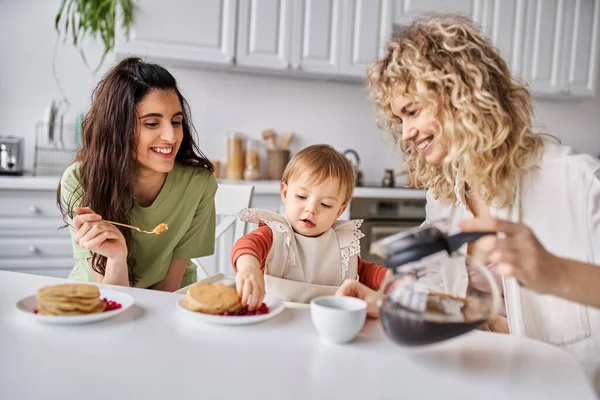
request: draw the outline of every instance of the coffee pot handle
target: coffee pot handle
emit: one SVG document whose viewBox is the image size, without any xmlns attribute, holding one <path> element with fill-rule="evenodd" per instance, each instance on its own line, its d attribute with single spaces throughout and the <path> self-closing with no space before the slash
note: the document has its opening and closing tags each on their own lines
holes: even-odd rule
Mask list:
<svg viewBox="0 0 600 400">
<path fill-rule="evenodd" d="M 497 232 L 461 232 L 447 237 L 443 240 L 446 242 L 446 251 L 450 254 L 457 250 L 463 245 L 474 241 L 484 236 L 489 235 L 495 235 Z"/>
</svg>

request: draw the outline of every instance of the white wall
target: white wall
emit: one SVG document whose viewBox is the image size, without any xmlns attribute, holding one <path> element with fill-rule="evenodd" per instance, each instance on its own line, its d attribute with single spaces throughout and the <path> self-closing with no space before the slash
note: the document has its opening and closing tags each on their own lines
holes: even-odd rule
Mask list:
<svg viewBox="0 0 600 400">
<path fill-rule="evenodd" d="M 294 130 L 299 138 L 293 146 L 293 151 L 313 143 L 329 143 L 339 149 L 354 148 L 360 153 L 367 181 L 380 181 L 384 168 L 400 168 L 401 155 L 381 139 L 381 134 L 374 125 L 374 114 L 363 86 L 356 84 L 277 78 L 178 68 L 168 68 L 177 79 L 192 108 L 192 115 L 200 137 L 200 146 L 209 157 L 225 161 L 225 134 L 230 131 L 239 131 L 259 139 L 262 129 Z M 60 98 L 60 93 L 52 77 L 52 57 L 56 35 L 53 22 L 61 0 L 0 0 L 0 131 L 0 136 L 9 134 L 26 137 L 26 167 L 32 166 L 35 124 L 42 120 L 44 111 L 51 100 Z M 600 155 L 600 96 L 592 100 L 551 101 L 535 99 L 536 122 L 542 130 L 554 134 L 579 151 Z M 73 121 L 78 112 L 86 111 L 93 88 L 99 76 L 95 77 L 85 68 L 77 51 L 67 42 L 59 47 L 56 65 L 58 75 L 72 106 L 66 120 Z M 93 63 L 99 58 L 101 47 L 97 42 L 86 43 L 86 53 Z M 114 55 L 109 55 L 102 73 L 115 60 Z"/>
</svg>

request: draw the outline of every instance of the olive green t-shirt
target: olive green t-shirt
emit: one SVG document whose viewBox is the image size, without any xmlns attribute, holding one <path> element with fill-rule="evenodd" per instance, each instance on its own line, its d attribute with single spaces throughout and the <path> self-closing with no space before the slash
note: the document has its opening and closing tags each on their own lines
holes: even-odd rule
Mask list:
<svg viewBox="0 0 600 400">
<path fill-rule="evenodd" d="M 176 162 L 173 170 L 168 173 L 164 184 L 153 204 L 148 207 L 142 207 L 135 202 L 129 216 L 129 223 L 142 229 L 151 230 L 160 223 L 168 223 L 168 230 L 156 235 L 150 235 L 133 230 L 133 240 L 128 250 L 136 262 L 134 272 L 137 278 L 136 287 L 147 288 L 161 281 L 165 277 L 172 259 L 190 259 L 213 254 L 215 237 L 215 211 L 214 198 L 217 188 L 217 182 L 211 172 L 203 168 L 184 166 Z M 73 243 L 73 250 L 76 263 L 68 278 L 72 279 L 91 282 L 95 281 L 87 260 L 93 253 Z M 79 163 L 74 163 L 66 169 L 61 180 L 61 196 L 63 204 L 67 205 L 71 195 L 78 185 L 78 178 Z M 190 261 L 182 278 L 182 288 L 196 281 L 196 265 Z M 70 227 L 72 241 L 76 232 Z M 75 195 L 72 199 L 77 199 L 81 196 Z M 78 200 L 74 206 L 80 206 Z"/>
</svg>

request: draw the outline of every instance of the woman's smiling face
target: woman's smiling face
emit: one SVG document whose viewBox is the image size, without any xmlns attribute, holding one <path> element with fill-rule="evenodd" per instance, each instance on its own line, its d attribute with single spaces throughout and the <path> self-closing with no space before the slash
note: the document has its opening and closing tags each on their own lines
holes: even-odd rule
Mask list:
<svg viewBox="0 0 600 400">
<path fill-rule="evenodd" d="M 413 146 L 423 155 L 428 163 L 434 165 L 440 165 L 448 153 L 448 150 L 443 139 L 443 132 L 437 127 L 441 126 L 433 115 L 416 99 L 397 93 L 392 95 L 390 105 L 393 113 L 401 122 L 401 140 L 404 142 L 412 142 Z"/>
<path fill-rule="evenodd" d="M 137 160 L 140 167 L 160 173 L 167 173 L 173 169 L 176 155 L 183 139 L 183 112 L 181 103 L 175 91 L 171 90 L 155 90 L 150 91 L 136 106 L 136 112 L 138 119 L 138 129 L 136 150 Z"/>
</svg>

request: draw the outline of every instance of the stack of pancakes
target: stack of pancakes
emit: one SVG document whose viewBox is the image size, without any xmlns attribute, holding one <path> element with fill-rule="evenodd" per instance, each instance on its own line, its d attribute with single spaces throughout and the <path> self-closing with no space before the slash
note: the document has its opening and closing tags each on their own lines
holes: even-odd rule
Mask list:
<svg viewBox="0 0 600 400">
<path fill-rule="evenodd" d="M 44 287 L 39 290 L 36 297 L 38 303 L 37 310 L 39 314 L 46 315 L 76 315 L 97 313 L 105 311 L 106 303 L 100 299 L 100 292 L 96 286 L 88 284 L 61 284 Z"/>
<path fill-rule="evenodd" d="M 197 282 L 188 288 L 183 306 L 192 311 L 208 314 L 222 314 L 226 312 L 234 312 L 243 308 L 237 293 L 235 289 L 224 285 L 220 283 L 212 284 L 205 282 Z"/>
</svg>

